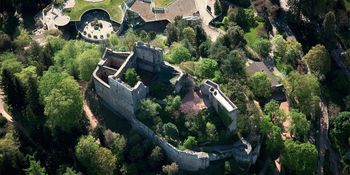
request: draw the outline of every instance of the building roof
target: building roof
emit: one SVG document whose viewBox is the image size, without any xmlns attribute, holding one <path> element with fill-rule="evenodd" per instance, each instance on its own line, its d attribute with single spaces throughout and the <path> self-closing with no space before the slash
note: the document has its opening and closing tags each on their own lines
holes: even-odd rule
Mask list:
<svg viewBox="0 0 350 175">
<path fill-rule="evenodd" d="M 257 72 L 266 72 L 268 77 L 269 78 L 271 82 L 271 86 L 275 87 L 280 85 L 280 84 L 277 79 L 273 74 L 267 67 L 263 62 L 257 62 L 253 61 L 253 62 L 249 64 L 246 68 L 246 71 L 248 75 L 252 75 Z"/>
<path fill-rule="evenodd" d="M 152 5 L 149 3 L 138 0 L 136 0 L 134 4 L 129 8 L 136 13 L 138 13 L 141 18 L 146 22 L 158 21 L 167 20 L 171 22 L 173 22 L 174 21 L 176 16 L 193 16 L 193 14 L 197 12 L 196 4 L 195 4 L 194 0 L 177 0 L 175 1 L 167 7 L 165 8 L 165 12 L 163 13 L 154 13 L 152 10 Z"/>
</svg>

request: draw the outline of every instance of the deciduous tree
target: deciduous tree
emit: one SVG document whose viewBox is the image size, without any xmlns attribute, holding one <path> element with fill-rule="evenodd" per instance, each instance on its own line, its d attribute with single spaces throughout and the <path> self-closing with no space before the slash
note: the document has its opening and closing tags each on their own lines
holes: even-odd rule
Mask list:
<svg viewBox="0 0 350 175">
<path fill-rule="evenodd" d="M 315 172 L 317 165 L 317 158 L 318 154 L 317 150 L 315 146 L 309 143 L 303 143 L 299 144 L 293 141 L 289 140 L 287 140 L 284 145 L 284 149 L 281 155 L 281 159 L 282 165 L 283 165 L 290 170 L 291 170 L 297 174 L 312 174 Z"/>
<path fill-rule="evenodd" d="M 250 78 L 250 83 L 249 83 L 253 93 L 256 97 L 260 97 L 267 98 L 272 95 L 272 89 L 271 82 L 268 77 L 266 72 L 255 72 Z"/>
<path fill-rule="evenodd" d="M 301 138 L 308 133 L 311 127 L 311 124 L 307 119 L 305 115 L 305 114 L 302 113 L 297 111 L 298 110 L 294 110 L 291 112 L 292 124 L 291 129 L 294 136 L 298 138 Z"/>
<path fill-rule="evenodd" d="M 285 80 L 284 85 L 293 105 L 306 115 L 310 115 L 315 116 L 316 112 L 319 111 L 319 104 L 318 106 L 320 91 L 320 87 L 319 83 L 317 79 L 314 75 L 310 74 L 309 75 L 301 74 L 297 72 L 291 72 L 288 76 L 286 82 Z"/>
<path fill-rule="evenodd" d="M 82 107 L 83 105 L 78 83 L 70 77 L 68 77 L 64 79 L 63 78 L 62 82 L 57 85 L 57 87 L 50 91 L 50 93 L 46 96 L 44 100 L 45 108 L 45 113 L 48 117 L 47 123 L 50 129 L 54 132 L 58 128 L 63 131 L 68 132 L 72 129 L 78 126 L 82 111 Z"/>
<path fill-rule="evenodd" d="M 100 52 L 94 49 L 90 49 L 83 52 L 83 53 L 78 56 L 77 61 L 79 66 L 80 78 L 87 81 L 90 80 L 91 76 L 97 65 L 99 61 L 101 56 Z"/>
<path fill-rule="evenodd" d="M 317 46 L 312 47 L 309 51 L 303 58 L 307 63 L 312 73 L 315 73 L 318 77 L 322 77 L 323 76 L 329 72 L 331 67 L 331 62 L 329 54 L 327 50 L 324 46 L 320 45 L 315 45 Z"/>
</svg>

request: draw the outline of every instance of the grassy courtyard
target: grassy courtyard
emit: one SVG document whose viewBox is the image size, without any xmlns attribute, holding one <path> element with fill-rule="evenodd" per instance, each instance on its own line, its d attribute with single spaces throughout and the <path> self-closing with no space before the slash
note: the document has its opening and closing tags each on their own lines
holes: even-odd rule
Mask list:
<svg viewBox="0 0 350 175">
<path fill-rule="evenodd" d="M 95 9 L 102 9 L 106 11 L 110 14 L 110 18 L 115 21 L 117 22 L 121 22 L 122 14 L 121 6 L 123 2 L 123 0 L 104 0 L 101 2 L 89 2 L 82 0 L 76 0 L 76 3 L 74 7 L 70 9 L 66 9 L 65 12 L 70 17 L 72 21 L 79 21 L 82 14 L 88 10 Z"/>
<path fill-rule="evenodd" d="M 166 7 L 171 4 L 174 0 L 155 0 L 155 3 L 156 7 Z"/>
</svg>

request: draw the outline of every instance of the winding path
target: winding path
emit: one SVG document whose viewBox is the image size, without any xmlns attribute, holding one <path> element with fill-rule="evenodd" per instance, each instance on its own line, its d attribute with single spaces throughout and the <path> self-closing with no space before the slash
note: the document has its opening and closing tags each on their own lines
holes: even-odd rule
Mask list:
<svg viewBox="0 0 350 175">
<path fill-rule="evenodd" d="M 208 0 L 195 0 L 195 3 L 200 15 L 202 22 L 202 26 L 204 30 L 213 42 L 216 41 L 216 40 L 220 35 L 224 33 L 224 32 L 219 29 L 212 27 L 209 25 L 210 21 L 214 18 L 207 10 L 207 8 Z"/>
<path fill-rule="evenodd" d="M 79 83 L 81 92 L 83 96 L 84 100 L 83 101 L 83 111 L 84 111 L 86 116 L 89 121 L 89 122 L 91 129 L 95 129 L 97 126 L 99 124 L 97 119 L 92 112 L 85 98 L 85 90 L 86 92 L 88 82 L 84 81 L 80 81 Z"/>
</svg>

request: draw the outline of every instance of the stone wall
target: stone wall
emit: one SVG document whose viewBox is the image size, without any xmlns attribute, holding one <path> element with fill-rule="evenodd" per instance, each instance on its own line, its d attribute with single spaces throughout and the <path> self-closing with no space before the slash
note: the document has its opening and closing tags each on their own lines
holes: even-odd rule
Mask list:
<svg viewBox="0 0 350 175">
<path fill-rule="evenodd" d="M 190 171 L 197 171 L 200 169 L 204 169 L 208 167 L 210 162 L 210 159 L 208 153 L 202 152 L 196 152 L 189 150 L 183 150 L 185 151 L 180 150 L 172 145 L 162 138 L 158 137 L 153 131 L 141 122 L 134 117 L 128 117 L 132 124 L 133 128 L 137 130 L 140 134 L 150 139 L 161 147 L 164 151 L 169 159 L 175 162 L 179 165 L 180 168 Z"/>
<path fill-rule="evenodd" d="M 222 118 L 223 122 L 228 128 L 231 131 L 235 130 L 237 126 L 236 127 L 237 119 L 237 108 L 231 101 L 220 89 L 219 85 L 209 80 L 205 80 L 202 84 L 201 87 L 201 91 L 203 95 L 207 97 L 212 104 L 215 109 L 219 114 Z M 229 119 L 225 119 L 228 118 L 229 116 Z"/>
<path fill-rule="evenodd" d="M 162 49 L 158 48 L 156 48 L 146 43 L 141 42 L 137 42 L 133 49 L 134 56 L 137 57 L 138 67 L 141 69 L 151 72 L 158 72 L 160 71 L 160 67 L 163 63 L 163 53 Z"/>
</svg>

